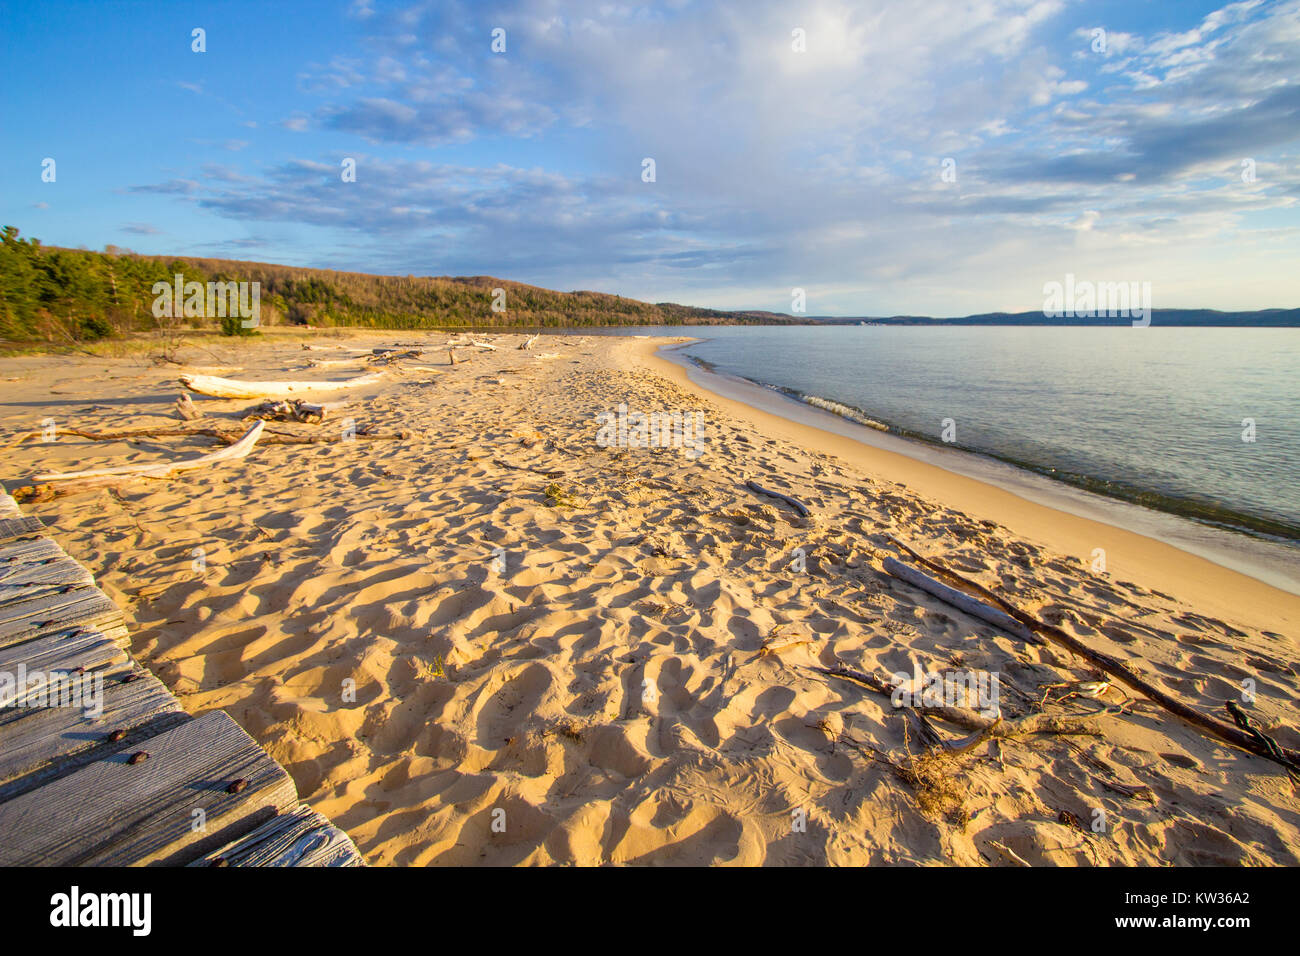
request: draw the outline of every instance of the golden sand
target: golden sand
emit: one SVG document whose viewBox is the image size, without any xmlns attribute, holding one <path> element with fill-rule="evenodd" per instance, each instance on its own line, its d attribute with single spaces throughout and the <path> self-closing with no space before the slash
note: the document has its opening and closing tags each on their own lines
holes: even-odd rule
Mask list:
<svg viewBox="0 0 1300 956">
<path fill-rule="evenodd" d="M 841 663 L 878 675 L 935 671 L 997 673 L 1005 718 L 1037 712 L 1084 716 L 1125 695 L 1053 701 L 1050 687 L 1094 677 L 1087 665 L 1061 649 L 1029 646 L 882 573 L 893 537 L 1064 629 L 1209 713 L 1254 681 L 1253 714 L 1284 747 L 1300 747 L 1296 634 L 1300 599 L 1156 541 L 1030 503 L 1006 491 L 708 394 L 652 352 L 656 340 L 550 335 L 522 352 L 523 335 L 494 335 L 499 351 L 476 351 L 454 367 L 438 349 L 348 398 L 353 404 L 323 425 L 270 425 L 281 431 L 342 435 L 344 419 L 412 433 L 406 441 L 258 446 L 248 458 L 176 479 L 89 491 L 27 506 L 128 612 L 135 654 L 196 713 L 222 707 L 288 768 L 305 800 L 346 829 L 371 864 L 715 863 L 720 864 L 1297 864 L 1300 803 L 1280 766 L 1222 744 L 1150 706 L 1098 719 L 1101 736 L 1044 735 L 984 742 L 962 754 L 909 762 L 925 750 L 918 723 L 877 693 L 811 669 Z M 41 357 L 0 359 L 0 429 L 9 435 L 54 424 L 92 430 L 175 425 L 176 369 L 136 359 Z M 128 444 L 65 439 L 7 449 L 0 476 L 11 490 L 38 471 L 158 460 L 212 449 L 211 440 L 163 437 Z M 350 378 L 347 363 L 302 369 L 309 359 L 344 359 L 273 337 L 184 354 L 197 370 L 246 379 Z M 699 458 L 680 448 L 601 447 L 596 416 L 622 405 L 641 412 L 702 411 L 707 425 Z M 355 348 L 411 341 L 446 342 L 446 335 L 390 332 L 320 338 L 321 344 Z M 195 399 L 200 411 L 230 429 L 250 402 Z M 745 488 L 748 478 L 807 503 L 809 518 Z M 959 745 L 968 731 L 933 720 L 940 737 Z M 1093 574 L 1087 556 L 1106 547 L 1110 574 Z"/>
</svg>

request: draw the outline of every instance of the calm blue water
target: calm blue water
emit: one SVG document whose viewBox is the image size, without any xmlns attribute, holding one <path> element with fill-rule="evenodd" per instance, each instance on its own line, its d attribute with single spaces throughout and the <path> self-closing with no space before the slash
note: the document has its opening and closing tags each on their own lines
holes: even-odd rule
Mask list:
<svg viewBox="0 0 1300 956">
<path fill-rule="evenodd" d="M 685 349 L 687 355 L 725 372 L 778 388 L 795 398 L 815 396 L 847 405 L 909 437 L 941 442 L 944 419 L 954 419 L 956 446 L 1002 459 L 1085 488 L 1214 523 L 1300 541 L 1300 331 L 1284 329 L 944 328 L 852 326 L 848 327 L 676 327 L 663 333 L 705 338 Z M 1243 442 L 1243 419 L 1254 419 L 1256 442 Z"/>
</svg>

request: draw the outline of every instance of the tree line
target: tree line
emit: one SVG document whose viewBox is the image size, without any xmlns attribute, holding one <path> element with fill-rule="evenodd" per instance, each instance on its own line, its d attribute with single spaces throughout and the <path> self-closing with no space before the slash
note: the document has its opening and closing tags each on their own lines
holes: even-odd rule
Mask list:
<svg viewBox="0 0 1300 956">
<path fill-rule="evenodd" d="M 103 252 L 45 246 L 37 239 L 21 239 L 18 228 L 7 226 L 0 230 L 0 338 L 16 341 L 82 341 L 159 329 L 165 321 L 154 316 L 155 282 L 172 283 L 178 273 L 188 282 L 260 282 L 261 325 L 338 326 L 396 329 L 721 324 L 756 321 L 752 316 L 667 303 L 653 304 L 614 295 L 585 291 L 559 292 L 485 276 L 465 277 L 386 276 L 217 259 L 146 256 L 109 245 Z M 188 328 L 218 330 L 222 322 L 213 316 L 181 319 Z"/>
</svg>

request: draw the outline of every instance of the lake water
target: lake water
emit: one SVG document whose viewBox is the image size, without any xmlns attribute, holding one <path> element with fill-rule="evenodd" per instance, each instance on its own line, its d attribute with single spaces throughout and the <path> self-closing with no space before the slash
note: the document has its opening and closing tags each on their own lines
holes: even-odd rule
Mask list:
<svg viewBox="0 0 1300 956">
<path fill-rule="evenodd" d="M 1082 328 L 802 326 L 798 327 L 676 327 L 652 333 L 698 336 L 683 352 L 706 367 L 776 389 L 793 400 L 826 407 L 822 399 L 839 404 L 848 420 L 870 419 L 905 437 L 987 455 L 1089 491 L 1300 546 L 1300 331 L 1285 329 Z"/>
</svg>

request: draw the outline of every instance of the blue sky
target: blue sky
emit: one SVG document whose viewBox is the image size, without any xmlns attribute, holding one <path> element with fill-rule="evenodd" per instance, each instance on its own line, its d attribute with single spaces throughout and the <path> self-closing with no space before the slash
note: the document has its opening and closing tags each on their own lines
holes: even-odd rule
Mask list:
<svg viewBox="0 0 1300 956">
<path fill-rule="evenodd" d="M 28 3 L 3 0 L 3 53 L 9 79 L 0 98 L 0 220 L 51 244 L 233 258 L 392 274 L 488 274 L 564 290 L 586 288 L 655 301 L 790 311 L 793 288 L 805 289 L 809 314 L 953 314 L 1042 308 L 1043 285 L 1073 272 L 1080 280 L 1151 282 L 1154 307 L 1266 308 L 1300 306 L 1300 1 L 1235 3 L 1032 0 L 631 4 L 530 2 Z M 206 30 L 206 52 L 191 51 L 193 28 Z M 44 158 L 56 160 L 56 181 L 41 181 Z M 356 182 L 341 179 L 343 159 L 356 160 Z M 505 30 L 505 53 L 492 52 L 493 29 Z M 644 158 L 655 159 L 655 182 L 641 180 Z"/>
</svg>

